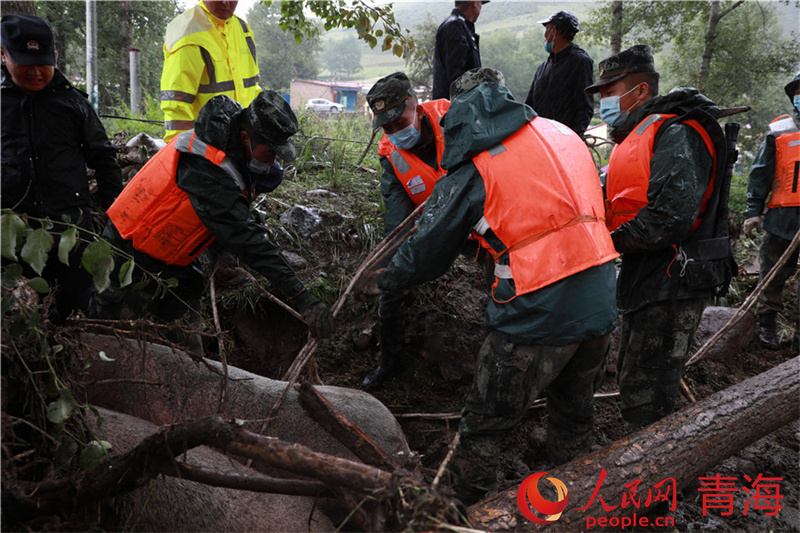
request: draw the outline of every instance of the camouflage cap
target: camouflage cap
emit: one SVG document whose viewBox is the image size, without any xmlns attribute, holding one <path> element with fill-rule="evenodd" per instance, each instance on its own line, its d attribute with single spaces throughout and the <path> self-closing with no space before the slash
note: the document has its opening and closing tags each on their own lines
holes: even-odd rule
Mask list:
<svg viewBox="0 0 800 533">
<path fill-rule="evenodd" d="M 296 158 L 296 149 L 289 139 L 298 131 L 298 122 L 288 102 L 276 92 L 271 90 L 264 90 L 257 96 L 243 112 L 243 124 L 254 129 L 260 136 L 264 138 L 278 157 L 285 161 L 290 162 Z"/>
<path fill-rule="evenodd" d="M 504 86 L 505 82 L 504 75 L 498 70 L 486 67 L 470 69 L 450 84 L 450 99 L 451 101 L 460 95 L 485 82 L 493 82 Z"/>
<path fill-rule="evenodd" d="M 543 20 L 537 22 L 545 26 L 552 22 L 560 33 L 567 39 L 571 40 L 580 29 L 578 20 L 576 16 L 569 12 L 561 10 L 554 12 L 551 16 Z"/>
<path fill-rule="evenodd" d="M 409 79 L 404 72 L 396 72 L 390 75 L 380 79 L 375 83 L 366 96 L 367 101 L 374 115 L 373 128 L 378 128 L 399 118 L 404 113 L 409 97 L 415 95 Z"/>
<path fill-rule="evenodd" d="M 604 86 L 619 80 L 631 74 L 648 72 L 655 73 L 654 61 L 650 45 L 639 44 L 629 48 L 600 62 L 599 67 L 599 80 L 594 84 L 589 86 L 584 90 L 588 94 L 593 94 L 599 92 L 600 88 Z"/>
</svg>

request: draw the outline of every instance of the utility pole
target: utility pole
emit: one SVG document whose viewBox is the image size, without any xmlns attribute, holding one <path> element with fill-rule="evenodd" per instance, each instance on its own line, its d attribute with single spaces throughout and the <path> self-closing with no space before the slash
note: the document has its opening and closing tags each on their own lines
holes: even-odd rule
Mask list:
<svg viewBox="0 0 800 533">
<path fill-rule="evenodd" d="M 98 107 L 98 93 L 97 52 L 97 7 L 96 0 L 87 0 L 86 5 L 86 33 L 87 37 L 86 44 L 87 61 L 86 76 L 86 92 L 88 93 L 90 102 L 96 111 Z"/>
</svg>

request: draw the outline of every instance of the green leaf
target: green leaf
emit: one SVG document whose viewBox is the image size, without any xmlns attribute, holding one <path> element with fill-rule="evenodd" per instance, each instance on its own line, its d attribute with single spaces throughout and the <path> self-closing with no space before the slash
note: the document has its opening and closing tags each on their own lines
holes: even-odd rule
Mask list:
<svg viewBox="0 0 800 533">
<path fill-rule="evenodd" d="M 112 445 L 108 442 L 95 440 L 88 443 L 81 453 L 79 460 L 80 467 L 85 470 L 92 470 L 98 466 L 108 455 L 112 448 Z"/>
<path fill-rule="evenodd" d="M 95 287 L 101 292 L 107 289 L 110 285 L 110 275 L 114 267 L 114 262 L 110 245 L 104 241 L 96 241 L 89 244 L 83 254 L 82 259 L 82 263 L 85 269 L 92 274 Z"/>
<path fill-rule="evenodd" d="M 66 265 L 69 265 L 69 254 L 75 247 L 78 241 L 77 236 L 77 228 L 71 227 L 61 234 L 58 247 L 58 257 L 61 262 Z"/>
<path fill-rule="evenodd" d="M 2 269 L 2 287 L 11 290 L 16 286 L 16 282 L 23 274 L 22 266 L 18 263 L 11 263 Z"/>
<path fill-rule="evenodd" d="M 43 278 L 39 277 L 35 277 L 28 281 L 29 286 L 37 292 L 41 294 L 45 294 L 49 293 L 50 289 L 48 282 Z"/>
<path fill-rule="evenodd" d="M 33 231 L 27 236 L 26 241 L 21 251 L 21 255 L 22 259 L 29 263 L 36 273 L 41 275 L 47 261 L 48 255 L 53 245 L 54 241 L 53 237 L 46 229 L 40 228 Z"/>
<path fill-rule="evenodd" d="M 16 251 L 17 240 L 20 234 L 26 227 L 25 223 L 18 215 L 11 213 L 5 213 L 0 218 L 0 248 L 2 257 L 11 260 L 17 260 Z"/>
<path fill-rule="evenodd" d="M 2 313 L 4 315 L 14 307 L 16 300 L 13 293 L 9 292 L 2 295 L 2 299 L 0 301 L 0 310 Z"/>
<path fill-rule="evenodd" d="M 52 422 L 57 424 L 62 423 L 68 419 L 72 414 L 75 404 L 64 398 L 62 398 L 51 403 L 47 407 L 47 419 Z"/>
<path fill-rule="evenodd" d="M 126 287 L 132 283 L 132 278 L 134 270 L 134 260 L 128 260 L 120 266 L 119 277 L 120 287 Z"/>
</svg>

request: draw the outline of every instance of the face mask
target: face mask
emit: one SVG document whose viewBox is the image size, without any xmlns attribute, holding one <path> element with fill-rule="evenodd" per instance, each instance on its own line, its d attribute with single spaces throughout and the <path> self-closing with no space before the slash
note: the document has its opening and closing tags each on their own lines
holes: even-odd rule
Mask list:
<svg viewBox="0 0 800 533">
<path fill-rule="evenodd" d="M 265 175 L 269 172 L 271 165 L 270 165 L 259 160 L 254 157 L 248 162 L 248 168 L 251 174 L 258 176 L 261 175 Z M 251 141 L 250 146 L 251 154 L 255 153 L 254 152 Z"/>
<path fill-rule="evenodd" d="M 414 147 L 418 143 L 421 133 L 422 132 L 415 127 L 416 117 L 416 111 L 415 109 L 414 119 L 408 126 L 392 134 L 387 134 L 389 141 L 399 149 L 407 150 Z"/>
<path fill-rule="evenodd" d="M 793 102 L 794 106 L 798 113 L 800 113 L 800 95 L 794 95 L 793 100 Z"/>
<path fill-rule="evenodd" d="M 552 53 L 554 43 L 549 41 L 546 41 L 545 45 L 545 49 L 548 54 L 551 53 Z"/>
<path fill-rule="evenodd" d="M 620 101 L 621 97 L 627 95 L 638 87 L 638 85 L 622 95 L 610 96 L 605 98 L 601 98 L 600 103 L 600 117 L 608 126 L 615 127 L 623 123 L 624 121 L 629 115 L 630 110 L 635 103 L 629 109 L 624 112 L 620 110 Z"/>
</svg>

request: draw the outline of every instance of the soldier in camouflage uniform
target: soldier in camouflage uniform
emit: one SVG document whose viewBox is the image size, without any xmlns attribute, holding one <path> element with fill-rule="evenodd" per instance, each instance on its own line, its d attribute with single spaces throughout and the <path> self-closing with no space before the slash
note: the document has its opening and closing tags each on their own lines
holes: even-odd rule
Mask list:
<svg viewBox="0 0 800 533">
<path fill-rule="evenodd" d="M 760 249 L 760 281 L 764 279 L 786 250 L 794 236 L 800 228 L 800 189 L 798 185 L 798 165 L 800 146 L 800 71 L 784 88 L 793 108 L 793 116 L 785 115 L 774 120 L 770 125 L 770 131 L 758 151 L 753 161 L 748 184 L 746 217 L 743 232 L 752 238 L 754 229 L 764 229 L 765 233 Z M 797 268 L 798 249 L 794 253 L 764 290 L 758 300 L 756 312 L 759 319 L 759 339 L 765 347 L 775 350 L 780 348 L 776 327 L 777 313 L 783 310 L 782 294 L 785 282 Z M 800 326 L 797 322 L 800 304 L 800 283 L 794 313 L 796 328 L 793 340 L 794 352 L 800 345 Z M 782 195 L 770 194 L 779 189 L 780 178 L 788 179 Z M 778 161 L 782 163 L 782 169 L 775 168 Z"/>
<path fill-rule="evenodd" d="M 712 117 L 719 113 L 716 105 L 692 88 L 678 87 L 665 96 L 657 96 L 659 75 L 655 70 L 650 46 L 636 45 L 600 62 L 600 80 L 586 89 L 589 94 L 601 92 L 601 118 L 609 125 L 611 137 L 617 145 L 610 161 L 607 180 L 608 205 L 606 218 L 616 250 L 623 255 L 618 279 L 617 302 L 623 317 L 618 365 L 622 417 L 634 427 L 644 426 L 672 413 L 690 345 L 708 298 L 722 289 L 713 282 L 708 287 L 685 275 L 696 263 L 685 261 L 684 250 L 697 245 L 695 225 L 706 208 L 706 193 L 714 173 L 716 155 L 709 147 L 718 146 L 721 129 L 711 117 L 714 132 L 708 132 L 705 125 L 695 127 L 682 120 L 664 124 L 667 116 L 680 117 L 693 110 L 700 110 Z M 730 276 L 733 266 L 729 244 L 725 238 L 725 248 L 721 262 Z M 651 147 L 649 161 L 643 157 L 647 141 Z"/>
<path fill-rule="evenodd" d="M 558 464 L 588 451 L 592 443 L 593 401 L 596 380 L 604 365 L 609 334 L 616 322 L 614 258 L 618 256 L 603 221 L 590 213 L 602 213 L 602 192 L 591 156 L 580 138 L 566 126 L 537 116 L 533 108 L 514 100 L 493 69 L 476 69 L 465 74 L 451 86 L 451 106 L 444 120 L 445 151 L 441 164 L 449 172 L 437 181 L 415 233 L 400 247 L 389 265 L 364 292 L 372 295 L 401 290 L 443 275 L 470 236 L 474 236 L 496 261 L 486 320 L 490 333 L 481 350 L 477 370 L 463 410 L 459 430 L 462 441 L 451 463 L 458 497 L 467 505 L 479 500 L 495 483 L 501 442 L 524 417 L 531 401 L 548 390 L 548 455 Z"/>
</svg>

